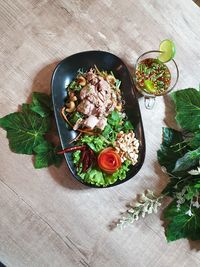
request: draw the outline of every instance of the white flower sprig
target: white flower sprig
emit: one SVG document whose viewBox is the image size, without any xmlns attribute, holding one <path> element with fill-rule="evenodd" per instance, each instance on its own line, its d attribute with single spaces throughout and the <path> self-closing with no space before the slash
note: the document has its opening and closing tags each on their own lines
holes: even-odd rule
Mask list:
<svg viewBox="0 0 200 267">
<path fill-rule="evenodd" d="M 197 169 L 193 169 L 187 172 L 190 174 L 193 175 L 199 175 L 200 173 L 200 160 L 199 162 L 199 166 L 197 166 Z"/>
<path fill-rule="evenodd" d="M 158 209 L 161 205 L 164 195 L 156 196 L 153 191 L 148 190 L 147 191 L 140 195 L 139 194 L 138 200 L 134 205 L 130 204 L 130 208 L 125 212 L 123 217 L 118 221 L 117 226 L 118 227 L 121 229 L 122 229 L 128 225 L 128 224 L 132 224 L 133 222 L 138 220 L 141 216 L 142 217 L 144 218 L 147 214 L 156 213 L 157 213 Z"/>
</svg>

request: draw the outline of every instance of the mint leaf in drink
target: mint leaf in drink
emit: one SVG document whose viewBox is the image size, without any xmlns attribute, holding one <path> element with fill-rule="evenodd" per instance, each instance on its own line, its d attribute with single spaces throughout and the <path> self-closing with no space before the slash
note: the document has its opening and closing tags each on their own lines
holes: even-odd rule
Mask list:
<svg viewBox="0 0 200 267">
<path fill-rule="evenodd" d="M 177 91 L 171 94 L 171 95 L 176 107 L 176 120 L 179 125 L 184 129 L 186 130 L 193 131 L 193 132 L 199 129 L 200 125 L 200 92 L 195 89 L 191 88 L 187 88 L 189 89 L 185 89 Z"/>
<path fill-rule="evenodd" d="M 50 122 L 48 118 L 42 118 L 37 114 L 26 112 L 16 112 L 8 115 L 0 119 L 0 126 L 7 131 L 7 137 L 9 141 L 9 145 L 11 150 L 16 153 L 27 154 L 32 154 L 35 147 L 44 141 L 44 134 L 48 131 L 50 126 Z M 25 110 L 25 105 L 24 108 Z"/>
</svg>

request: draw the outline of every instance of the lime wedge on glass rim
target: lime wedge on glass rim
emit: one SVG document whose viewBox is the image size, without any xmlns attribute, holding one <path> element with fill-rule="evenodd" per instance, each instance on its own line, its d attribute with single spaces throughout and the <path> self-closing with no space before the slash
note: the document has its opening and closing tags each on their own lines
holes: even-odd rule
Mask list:
<svg viewBox="0 0 200 267">
<path fill-rule="evenodd" d="M 176 52 L 175 45 L 173 41 L 169 39 L 167 39 L 163 41 L 160 44 L 159 51 L 163 52 L 161 53 L 160 54 L 158 58 L 160 61 L 164 63 L 169 61 L 174 58 Z"/>
<path fill-rule="evenodd" d="M 154 88 L 154 85 L 152 81 L 150 80 L 144 80 L 144 83 L 146 91 L 151 92 L 149 93 L 153 93 L 157 90 Z"/>
</svg>

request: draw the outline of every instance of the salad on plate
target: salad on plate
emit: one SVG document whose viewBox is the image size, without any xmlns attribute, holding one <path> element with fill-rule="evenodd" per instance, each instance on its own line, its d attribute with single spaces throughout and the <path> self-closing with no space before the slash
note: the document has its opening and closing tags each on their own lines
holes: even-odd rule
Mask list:
<svg viewBox="0 0 200 267">
<path fill-rule="evenodd" d="M 136 164 L 138 160 L 139 148 L 139 142 L 136 137 L 134 132 L 134 128 L 132 124 L 128 119 L 124 107 L 125 104 L 120 89 L 121 81 L 116 78 L 112 72 L 105 71 L 101 71 L 95 66 L 87 71 L 78 70 L 77 75 L 73 81 L 67 87 L 67 97 L 64 105 L 61 110 L 61 114 L 69 127 L 78 132 L 77 136 L 70 143 L 75 145 L 58 152 L 60 154 L 72 152 L 72 156 L 78 176 L 85 182 L 97 186 L 101 186 L 105 187 L 114 183 L 118 180 L 122 180 L 126 178 L 126 174 L 130 166 Z"/>
</svg>

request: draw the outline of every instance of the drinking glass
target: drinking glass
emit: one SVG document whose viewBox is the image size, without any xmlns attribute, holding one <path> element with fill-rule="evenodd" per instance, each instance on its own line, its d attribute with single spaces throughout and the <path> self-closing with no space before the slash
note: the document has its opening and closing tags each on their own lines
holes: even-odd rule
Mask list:
<svg viewBox="0 0 200 267">
<path fill-rule="evenodd" d="M 148 109 L 152 109 L 155 103 L 156 96 L 157 97 L 162 96 L 167 94 L 173 90 L 176 85 L 178 81 L 179 76 L 179 72 L 178 67 L 174 59 L 171 60 L 165 63 L 162 64 L 165 64 L 167 66 L 170 72 L 171 76 L 171 81 L 169 86 L 165 91 L 164 89 L 161 93 L 153 94 L 154 93 L 144 91 L 144 88 L 141 87 L 137 81 L 136 72 L 138 66 L 141 62 L 142 61 L 148 58 L 157 59 L 162 52 L 157 50 L 153 50 L 144 53 L 138 58 L 135 65 L 134 82 L 137 89 L 143 96 L 144 94 L 144 99 L 145 107 Z"/>
</svg>

